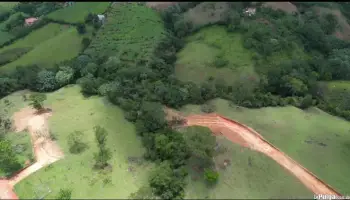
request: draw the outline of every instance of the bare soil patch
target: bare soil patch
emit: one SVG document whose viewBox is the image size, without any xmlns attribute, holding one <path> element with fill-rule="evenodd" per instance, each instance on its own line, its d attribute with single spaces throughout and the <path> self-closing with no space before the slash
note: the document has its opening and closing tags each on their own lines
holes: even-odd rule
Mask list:
<svg viewBox="0 0 350 200">
<path fill-rule="evenodd" d="M 21 171 L 12 177 L 8 180 L 4 180 L 5 182 L 0 183 L 0 199 L 9 199 L 9 195 L 14 197 L 10 199 L 18 199 L 12 190 L 13 186 L 17 183 L 38 170 L 58 160 L 62 159 L 64 155 L 60 148 L 55 142 L 51 140 L 50 135 L 48 124 L 48 118 L 52 115 L 52 111 L 38 113 L 34 109 L 27 107 L 18 112 L 14 113 L 13 120 L 14 130 L 18 132 L 25 130 L 28 130 L 31 135 L 31 138 L 33 146 L 33 150 L 35 155 L 36 161 L 35 163 L 25 168 Z"/>
<path fill-rule="evenodd" d="M 263 6 L 268 7 L 269 7 L 274 10 L 281 10 L 288 13 L 292 14 L 293 13 L 297 13 L 298 11 L 297 7 L 293 4 L 290 2 L 267 2 L 263 4 Z"/>
</svg>

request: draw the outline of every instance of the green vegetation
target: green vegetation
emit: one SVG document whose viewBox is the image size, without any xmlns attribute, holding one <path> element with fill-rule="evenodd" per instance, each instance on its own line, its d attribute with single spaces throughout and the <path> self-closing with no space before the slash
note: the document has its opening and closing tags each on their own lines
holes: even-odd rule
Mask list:
<svg viewBox="0 0 350 200">
<path fill-rule="evenodd" d="M 192 81 L 198 83 L 206 81 L 209 77 L 220 78 L 230 84 L 234 83 L 235 77 L 240 77 L 243 73 L 246 76 L 256 76 L 253 66 L 254 64 L 252 58 L 252 52 L 243 47 L 242 36 L 238 33 L 227 33 L 224 27 L 216 26 L 210 26 L 202 29 L 198 32 L 186 39 L 187 42 L 185 47 L 178 53 L 178 59 L 176 63 L 176 76 L 183 81 Z M 217 62 L 221 62 L 219 61 L 227 62 L 226 66 L 217 66 Z"/>
<path fill-rule="evenodd" d="M 350 181 L 344 177 L 350 167 L 350 163 L 348 157 L 350 153 L 349 145 L 350 137 L 349 131 L 350 129 L 350 124 L 340 118 L 331 116 L 316 108 L 311 108 L 305 111 L 300 110 L 294 107 L 274 108 L 250 109 L 235 106 L 224 100 L 218 99 L 212 102 L 216 107 L 218 113 L 248 125 L 263 135 L 269 141 L 311 171 L 320 178 L 337 189 L 340 193 L 345 194 L 349 193 Z M 184 111 L 188 113 L 196 113 L 200 112 L 200 106 L 185 106 Z"/>
<path fill-rule="evenodd" d="M 63 61 L 68 60 L 77 56 L 82 49 L 81 42 L 81 36 L 77 32 L 75 28 L 68 28 L 58 35 L 40 43 L 35 45 L 34 49 L 32 50 L 15 61 L 1 67 L 0 70 L 10 70 L 17 66 L 23 66 L 32 64 L 36 64 L 43 67 L 49 68 Z M 28 44 L 23 44 L 23 46 L 33 44 L 29 41 Z"/>
<path fill-rule="evenodd" d="M 49 24 L 39 29 L 34 31 L 22 39 L 19 40 L 8 46 L 4 47 L 0 49 L 0 53 L 10 49 L 21 48 L 33 48 L 43 42 L 56 36 L 66 29 L 66 27 L 62 25 L 53 23 L 49 23 Z"/>
<path fill-rule="evenodd" d="M 130 61 L 146 59 L 147 60 L 151 56 L 157 45 L 164 37 L 165 31 L 161 19 L 157 13 L 151 9 L 135 3 L 130 3 L 126 4 L 114 4 L 108 13 L 108 20 L 91 43 L 89 48 L 84 52 L 92 57 L 114 56 L 119 55 L 121 60 Z"/>
<path fill-rule="evenodd" d="M 9 10 L 16 6 L 19 2 L 0 2 L 0 5 L 1 9 L 5 9 Z"/>
<path fill-rule="evenodd" d="M 320 87 L 322 90 L 320 95 L 322 95 L 327 102 L 338 107 L 339 109 L 346 110 L 350 109 L 349 99 L 350 97 L 350 85 L 349 81 L 332 81 L 328 82 L 322 82 L 320 83 Z"/>
<path fill-rule="evenodd" d="M 73 5 L 57 10 L 54 12 L 50 13 L 47 17 L 54 20 L 61 21 L 68 23 L 83 23 L 85 18 L 88 14 L 89 13 L 101 14 L 105 12 L 108 7 L 110 6 L 110 2 L 74 2 Z"/>
<path fill-rule="evenodd" d="M 79 93 L 80 88 L 77 86 L 71 86 L 48 94 L 45 102 L 55 113 L 50 119 L 50 130 L 56 137 L 58 143 L 65 153 L 65 158 L 33 174 L 15 186 L 15 189 L 20 198 L 38 198 L 34 193 L 40 191 L 42 196 L 43 184 L 48 186 L 52 191 L 46 198 L 56 198 L 61 188 L 68 185 L 72 191 L 72 199 L 77 198 L 83 198 L 88 196 L 92 198 L 127 198 L 130 193 L 134 192 L 147 181 L 147 173 L 153 166 L 148 162 L 143 160 L 142 155 L 144 151 L 140 141 L 136 135 L 134 125 L 128 122 L 124 118 L 123 113 L 119 108 L 112 105 L 102 98 L 97 97 L 93 97 L 86 99 Z M 93 155 L 98 149 L 95 141 L 95 137 L 93 128 L 96 124 L 105 128 L 109 133 L 106 145 L 112 152 L 112 157 L 110 162 L 111 168 L 101 171 L 93 169 L 94 162 Z M 67 139 L 72 131 L 82 131 L 84 140 L 89 146 L 85 151 L 79 154 L 71 154 Z M 23 98 L 19 95 L 11 96 L 7 97 L 17 103 Z"/>
<path fill-rule="evenodd" d="M 5 177 L 20 169 L 25 166 L 26 162 L 30 161 L 29 163 L 33 161 L 34 160 L 34 156 L 32 151 L 32 147 L 30 135 L 28 132 L 24 131 L 23 132 L 19 132 L 17 133 L 13 132 L 9 132 L 5 134 L 4 139 L 8 141 L 9 141 L 10 147 L 14 153 L 14 157 L 17 162 L 19 165 L 9 169 L 3 168 L 9 164 L 7 163 L 1 163 L 0 170 L 0 177 Z M 1 157 L 0 162 L 3 162 L 3 157 L 2 159 Z M 2 152 L 2 156 L 4 156 L 5 152 Z M 3 142 L 2 138 L 1 140 L 0 138 L 0 142 Z"/>
</svg>

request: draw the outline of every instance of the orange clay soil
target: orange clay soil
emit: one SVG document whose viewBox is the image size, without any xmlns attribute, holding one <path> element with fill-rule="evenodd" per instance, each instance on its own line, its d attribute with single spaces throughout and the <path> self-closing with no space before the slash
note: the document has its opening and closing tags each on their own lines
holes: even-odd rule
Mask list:
<svg viewBox="0 0 350 200">
<path fill-rule="evenodd" d="M 336 195 L 341 196 L 341 194 L 337 192 L 330 186 L 325 183 L 305 168 L 303 167 L 291 158 L 268 142 L 258 133 L 252 129 L 235 121 L 226 118 L 216 114 L 204 114 L 202 115 L 192 115 L 185 117 L 186 121 L 184 126 L 204 126 L 210 128 L 215 135 L 223 135 L 229 140 L 233 142 L 249 148 L 256 151 L 263 153 L 274 160 L 286 169 L 296 177 L 311 191 L 316 194 L 332 194 Z M 167 113 L 169 113 L 167 108 Z"/>
<path fill-rule="evenodd" d="M 64 156 L 58 145 L 50 139 L 50 135 L 47 120 L 52 114 L 47 112 L 38 114 L 33 109 L 29 108 L 25 108 L 20 111 L 14 114 L 13 118 L 13 122 L 16 133 L 27 129 L 30 133 L 34 152 L 36 161 L 35 163 L 25 168 L 18 173 L 13 176 L 8 180 L 0 180 L 0 199 L 19 199 L 16 195 L 12 190 L 13 186 L 23 179 L 41 168 L 46 166 L 60 159 Z"/>
</svg>

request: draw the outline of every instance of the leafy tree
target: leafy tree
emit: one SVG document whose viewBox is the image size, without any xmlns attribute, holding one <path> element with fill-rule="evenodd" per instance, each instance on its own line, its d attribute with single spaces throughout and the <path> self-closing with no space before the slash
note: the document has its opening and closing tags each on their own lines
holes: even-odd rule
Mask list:
<svg viewBox="0 0 350 200">
<path fill-rule="evenodd" d="M 37 90 L 40 91 L 44 92 L 48 91 L 52 91 L 52 90 L 56 89 L 56 85 L 57 85 L 55 77 L 55 73 L 51 71 L 45 70 L 41 70 L 37 75 Z"/>
<path fill-rule="evenodd" d="M 46 95 L 41 93 L 32 93 L 29 97 L 29 98 L 30 103 L 28 104 L 38 111 L 42 110 L 43 108 L 43 103 L 46 99 Z"/>
<path fill-rule="evenodd" d="M 90 45 L 91 41 L 89 38 L 85 37 L 82 39 L 82 43 L 83 49 L 85 49 Z"/>
<path fill-rule="evenodd" d="M 74 131 L 68 136 L 68 140 L 67 140 L 69 148 L 69 151 L 74 154 L 78 154 L 81 153 L 88 147 L 86 143 L 83 142 L 83 133 L 79 131 Z"/>
<path fill-rule="evenodd" d="M 8 140 L 0 139 L 0 169 L 8 175 L 18 170 L 22 167 L 18 160 L 14 151 L 13 151 L 11 143 Z"/>
<path fill-rule="evenodd" d="M 211 169 L 208 169 L 208 168 L 204 170 L 204 175 L 205 179 L 209 184 L 213 184 L 217 183 L 219 176 L 218 172 Z"/>
<path fill-rule="evenodd" d="M 99 150 L 98 152 L 94 154 L 95 163 L 95 167 L 101 169 L 102 169 L 107 166 L 108 166 L 108 162 L 111 158 L 112 156 L 110 151 L 107 147 L 106 149 L 106 142 L 108 133 L 107 132 L 104 128 L 99 126 L 95 126 L 94 129 L 95 133 L 95 137 L 98 145 Z"/>
<path fill-rule="evenodd" d="M 56 82 L 59 86 L 63 86 L 68 84 L 73 80 L 74 76 L 74 70 L 68 66 L 61 66 L 59 71 L 56 73 L 55 78 Z"/>
<path fill-rule="evenodd" d="M 189 156 L 189 149 L 181 134 L 176 132 L 170 131 L 168 132 L 170 133 L 160 134 L 158 133 L 155 137 L 155 149 L 158 160 L 159 159 L 163 161 L 168 160 L 172 162 L 171 164 L 176 168 L 181 166 L 185 164 L 187 159 Z"/>
<path fill-rule="evenodd" d="M 313 102 L 312 95 L 308 94 L 303 98 L 303 100 L 301 102 L 300 107 L 303 109 L 307 108 L 311 106 L 312 106 Z"/>
<path fill-rule="evenodd" d="M 342 80 L 340 79 L 346 80 L 350 80 L 350 48 L 345 48 L 347 49 L 339 49 L 333 50 L 328 60 L 328 62 L 330 66 L 329 67 L 331 70 L 332 74 L 332 78 L 338 80 Z"/>
<path fill-rule="evenodd" d="M 9 94 L 19 88 L 19 85 L 16 79 L 10 78 L 5 77 L 3 78 L 0 77 L 0 98 L 5 96 Z"/>
<path fill-rule="evenodd" d="M 89 62 L 85 67 L 81 69 L 81 72 L 80 72 L 82 76 L 85 76 L 89 74 L 94 75 L 95 75 L 97 71 L 99 66 L 96 64 L 92 62 Z"/>
<path fill-rule="evenodd" d="M 169 163 L 167 162 L 162 162 L 157 166 L 155 170 L 151 173 L 149 181 L 151 187 L 154 188 L 155 194 L 159 196 L 160 198 L 165 199 L 182 199 L 184 196 L 183 186 L 185 185 L 185 181 L 181 178 L 177 178 L 176 171 L 171 168 Z"/>
<path fill-rule="evenodd" d="M 56 198 L 60 200 L 69 200 L 71 199 L 72 191 L 71 189 L 60 189 L 60 190 Z"/>
<path fill-rule="evenodd" d="M 186 133 L 184 134 L 185 140 L 190 151 L 192 156 L 200 161 L 202 166 L 210 166 L 212 163 L 212 158 L 214 153 L 214 149 L 216 145 L 216 139 L 208 128 L 196 126 L 186 127 Z"/>
<path fill-rule="evenodd" d="M 79 23 L 76 28 L 77 28 L 77 30 L 79 34 L 83 34 L 86 33 L 86 28 L 85 24 L 81 23 Z"/>
<path fill-rule="evenodd" d="M 143 102 L 141 106 L 139 118 L 145 122 L 144 124 L 146 129 L 151 132 L 153 132 L 164 128 L 168 125 L 167 124 L 165 117 L 165 114 L 162 106 L 160 103 L 150 102 Z"/>
</svg>

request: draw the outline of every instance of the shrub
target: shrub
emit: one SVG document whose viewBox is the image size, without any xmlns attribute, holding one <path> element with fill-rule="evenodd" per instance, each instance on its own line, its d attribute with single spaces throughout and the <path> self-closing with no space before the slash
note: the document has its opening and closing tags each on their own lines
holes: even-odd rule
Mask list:
<svg viewBox="0 0 350 200">
<path fill-rule="evenodd" d="M 216 109 L 214 104 L 210 103 L 206 103 L 202 105 L 201 106 L 201 111 L 205 113 L 210 113 L 215 112 Z"/>
<path fill-rule="evenodd" d="M 86 33 L 86 28 L 85 24 L 79 23 L 76 28 L 77 28 L 77 30 L 79 34 L 83 34 Z"/>
<path fill-rule="evenodd" d="M 68 140 L 67 140 L 69 148 L 70 153 L 74 154 L 78 154 L 83 152 L 88 146 L 83 141 L 83 133 L 79 131 L 74 131 L 76 132 L 72 132 L 68 137 Z"/>
<path fill-rule="evenodd" d="M 206 181 L 210 184 L 214 184 L 217 183 L 219 176 L 218 172 L 211 169 L 207 169 L 209 168 L 205 169 L 204 173 L 204 177 Z"/>
<path fill-rule="evenodd" d="M 213 63 L 215 67 L 220 68 L 224 67 L 229 63 L 226 59 L 222 58 L 218 58 L 218 56 L 214 61 L 214 63 Z"/>
</svg>

